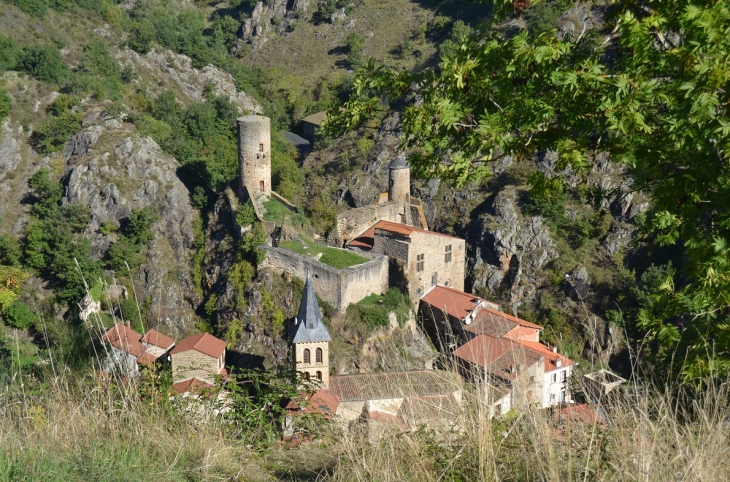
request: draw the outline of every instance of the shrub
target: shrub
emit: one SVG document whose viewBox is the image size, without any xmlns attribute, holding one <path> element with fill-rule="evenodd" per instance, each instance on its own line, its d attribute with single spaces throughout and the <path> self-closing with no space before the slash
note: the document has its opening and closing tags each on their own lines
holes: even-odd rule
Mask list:
<svg viewBox="0 0 730 482">
<path fill-rule="evenodd" d="M 9 95 L 4 87 L 0 84 L 0 123 L 9 115 L 12 105 L 12 101 Z"/>
<path fill-rule="evenodd" d="M 43 82 L 60 84 L 67 78 L 70 72 L 68 66 L 61 57 L 58 49 L 50 45 L 33 45 L 25 47 L 19 57 L 18 65 L 24 71 L 33 76 L 38 80 Z"/>
<path fill-rule="evenodd" d="M 8 70 L 12 70 L 16 68 L 18 56 L 20 55 L 20 50 L 17 46 L 12 38 L 0 34 L 0 71 Z"/>
<path fill-rule="evenodd" d="M 254 208 L 250 200 L 245 203 L 239 206 L 239 210 L 236 214 L 236 221 L 239 225 L 244 227 L 253 224 L 256 220 L 256 214 Z"/>
<path fill-rule="evenodd" d="M 346 38 L 347 61 L 351 68 L 356 69 L 362 66 L 364 62 L 363 56 L 365 37 L 360 35 L 355 32 L 351 32 Z"/>
<path fill-rule="evenodd" d="M 3 317 L 6 323 L 13 328 L 22 329 L 26 329 L 32 326 L 34 322 L 34 316 L 27 304 L 19 301 L 15 301 L 6 308 L 3 313 Z"/>
</svg>

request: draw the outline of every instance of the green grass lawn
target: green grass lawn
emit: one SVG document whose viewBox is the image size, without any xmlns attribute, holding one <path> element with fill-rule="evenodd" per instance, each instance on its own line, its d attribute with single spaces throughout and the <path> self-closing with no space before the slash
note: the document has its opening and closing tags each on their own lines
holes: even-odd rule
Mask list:
<svg viewBox="0 0 730 482">
<path fill-rule="evenodd" d="M 323 246 L 305 239 L 304 244 L 293 241 L 282 241 L 279 246 L 284 249 L 308 256 L 313 257 L 321 253 L 320 261 L 337 269 L 341 269 L 364 263 L 369 261 L 369 259 L 345 250 Z"/>
<path fill-rule="evenodd" d="M 273 197 L 263 203 L 266 212 L 264 215 L 264 219 L 275 223 L 278 225 L 288 225 L 296 227 L 309 226 L 310 222 L 302 212 L 295 212 L 290 209 L 284 204 L 277 199 Z"/>
</svg>

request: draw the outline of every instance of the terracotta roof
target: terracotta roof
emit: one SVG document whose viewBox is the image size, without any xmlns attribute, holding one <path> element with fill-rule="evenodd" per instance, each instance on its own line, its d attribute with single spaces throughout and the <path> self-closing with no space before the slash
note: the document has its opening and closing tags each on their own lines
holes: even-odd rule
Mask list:
<svg viewBox="0 0 730 482">
<path fill-rule="evenodd" d="M 142 335 L 133 330 L 129 327 L 122 323 L 117 323 L 102 336 L 102 341 L 107 343 L 136 357 L 140 356 L 146 350 L 140 342 Z"/>
<path fill-rule="evenodd" d="M 414 233 L 420 233 L 445 237 L 461 240 L 461 238 L 459 238 L 445 234 L 416 227 L 404 224 L 381 220 L 376 223 L 373 227 L 376 230 L 383 230 L 409 236 Z"/>
<path fill-rule="evenodd" d="M 568 405 L 561 408 L 557 411 L 557 415 L 571 420 L 572 421 L 577 421 L 591 424 L 595 423 L 603 425 L 603 421 L 593 408 L 587 404 L 578 404 L 574 405 Z"/>
<path fill-rule="evenodd" d="M 352 401 L 431 396 L 448 395 L 461 388 L 461 382 L 458 374 L 442 371 L 422 371 L 379 373 L 334 376 L 330 378 L 330 393 L 337 397 L 341 402 Z"/>
<path fill-rule="evenodd" d="M 465 330 L 475 334 L 488 334 L 499 338 L 503 337 L 517 328 L 519 328 L 518 324 L 504 317 L 496 315 L 488 310 L 480 310 L 472 323 L 463 325 Z"/>
<path fill-rule="evenodd" d="M 154 364 L 158 358 L 158 357 L 149 352 L 144 352 L 137 358 L 137 362 L 146 365 L 154 365 Z"/>
<path fill-rule="evenodd" d="M 193 335 L 188 337 L 181 341 L 170 353 L 175 354 L 181 353 L 190 350 L 194 350 L 217 359 L 225 350 L 226 346 L 225 342 L 207 333 L 201 333 L 203 334 Z"/>
<path fill-rule="evenodd" d="M 359 248 L 370 249 L 374 246 L 374 235 L 375 229 L 372 225 L 369 229 L 348 243 L 348 246 L 359 247 Z"/>
<path fill-rule="evenodd" d="M 560 354 L 555 352 L 550 348 L 542 344 L 537 342 L 522 341 L 519 343 L 545 357 L 545 372 L 552 371 L 564 367 L 574 365 L 575 362 Z M 557 367 L 557 360 L 561 360 L 561 367 Z"/>
<path fill-rule="evenodd" d="M 427 303 L 436 309 L 444 311 L 448 314 L 458 319 L 462 320 L 472 312 L 483 300 L 477 296 L 452 288 L 440 285 L 436 285 L 425 294 L 420 301 Z"/>
<path fill-rule="evenodd" d="M 175 340 L 161 333 L 154 329 L 150 329 L 142 338 L 141 341 L 148 344 L 168 350 L 175 344 Z"/>
<path fill-rule="evenodd" d="M 512 340 L 501 338 L 486 334 L 480 334 L 454 351 L 453 355 L 485 368 L 489 368 L 494 362 L 507 353 L 515 346 Z"/>
<path fill-rule="evenodd" d="M 185 393 L 190 393 L 201 394 L 205 392 L 211 393 L 215 388 L 215 386 L 207 382 L 196 377 L 195 377 L 172 384 L 172 389 L 173 393 L 181 395 Z"/>
<path fill-rule="evenodd" d="M 501 311 L 494 310 L 487 307 L 485 310 L 499 316 L 501 316 L 520 325 L 520 326 L 542 330 L 544 328 L 541 326 L 527 321 Z"/>
</svg>

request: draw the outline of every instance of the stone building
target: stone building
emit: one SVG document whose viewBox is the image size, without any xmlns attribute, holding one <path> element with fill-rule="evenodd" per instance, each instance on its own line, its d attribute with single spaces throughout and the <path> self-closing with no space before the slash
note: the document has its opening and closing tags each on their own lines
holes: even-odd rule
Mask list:
<svg viewBox="0 0 730 482">
<path fill-rule="evenodd" d="M 329 342 L 331 338 L 322 318 L 312 282 L 311 276 L 307 274 L 304 290 L 298 314 L 290 330 L 290 337 L 293 348 L 293 360 L 295 370 L 303 373 L 304 377 L 308 379 L 317 380 L 322 388 L 329 387 L 330 378 L 329 367 Z"/>
<path fill-rule="evenodd" d="M 390 287 L 404 284 L 413 303 L 417 306 L 420 298 L 435 285 L 440 284 L 460 290 L 464 289 L 465 263 L 465 240 L 413 226 L 386 221 L 379 221 L 349 243 L 348 247 L 365 251 L 375 254 L 386 254 L 391 260 Z"/>
<path fill-rule="evenodd" d="M 209 384 L 214 384 L 217 377 L 226 375 L 225 360 L 226 342 L 206 333 L 186 337 L 170 352 L 172 365 L 173 382 L 196 378 Z"/>
<path fill-rule="evenodd" d="M 428 226 L 422 204 L 420 200 L 410 195 L 410 168 L 402 155 L 392 161 L 389 166 L 389 178 L 388 191 L 380 194 L 373 204 L 358 208 L 345 211 L 337 215 L 337 222 L 328 240 L 331 245 L 338 246 L 343 246 L 365 231 L 378 221 L 382 220 L 414 226 L 426 230 Z"/>
<path fill-rule="evenodd" d="M 238 124 L 239 182 L 239 198 L 244 199 L 260 194 L 271 196 L 271 145 L 270 118 L 259 115 L 248 115 L 237 119 Z"/>
<path fill-rule="evenodd" d="M 539 337 L 542 327 L 503 312 L 498 305 L 465 292 L 444 286 L 435 286 L 421 298 L 419 309 L 419 320 L 424 330 L 443 353 L 453 355 L 464 377 L 473 381 L 489 382 L 501 388 L 508 388 L 511 393 L 511 403 L 518 407 L 531 404 L 543 407 L 552 406 L 568 401 L 570 397 L 568 381 L 575 363 L 563 355 L 558 354 L 556 347 L 548 347 L 540 343 Z"/>
<path fill-rule="evenodd" d="M 117 323 L 106 332 L 100 339 L 109 347 L 108 356 L 105 362 L 104 372 L 116 373 L 128 378 L 136 378 L 139 372 L 139 365 L 151 366 L 159 360 L 165 358 L 166 354 L 175 346 L 175 340 L 152 329 L 143 336 L 124 323 Z"/>
</svg>

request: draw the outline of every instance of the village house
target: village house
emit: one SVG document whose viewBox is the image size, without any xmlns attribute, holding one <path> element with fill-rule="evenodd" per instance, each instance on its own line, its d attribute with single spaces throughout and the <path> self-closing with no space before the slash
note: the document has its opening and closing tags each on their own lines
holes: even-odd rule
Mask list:
<svg viewBox="0 0 730 482">
<path fill-rule="evenodd" d="M 404 224 L 381 220 L 349 243 L 348 247 L 370 252 L 376 254 L 385 254 L 395 263 L 395 269 L 390 272 L 390 286 L 398 286 L 403 279 L 410 298 L 416 306 L 421 297 L 433 287 L 439 284 L 460 290 L 464 289 L 465 261 L 465 240 L 447 235 Z"/>
<path fill-rule="evenodd" d="M 159 360 L 166 359 L 167 353 L 175 346 L 175 340 L 153 329 L 149 330 L 144 336 L 132 329 L 126 323 L 117 323 L 100 338 L 110 349 L 104 371 L 110 373 L 117 373 L 129 378 L 136 378 L 139 372 L 139 365 L 152 366 Z"/>
<path fill-rule="evenodd" d="M 225 365 L 226 342 L 206 333 L 189 336 L 181 341 L 170 353 L 172 364 L 173 381 L 178 382 L 195 378 L 210 385 L 214 385 L 217 378 L 228 374 Z"/>
<path fill-rule="evenodd" d="M 313 146 L 316 141 L 317 137 L 317 131 L 323 126 L 326 119 L 327 111 L 325 110 L 308 116 L 301 121 L 302 136 L 309 141 Z"/>
<path fill-rule="evenodd" d="M 531 405 L 545 408 L 569 401 L 570 397 L 568 381 L 575 363 L 563 355 L 558 354 L 556 347 L 548 347 L 539 342 L 539 336 L 542 327 L 501 311 L 498 305 L 453 288 L 444 286 L 434 286 L 421 300 L 419 307 L 419 319 L 426 332 L 443 353 L 452 355 L 465 379 L 476 382 L 488 380 L 498 387 L 506 387 L 511 391 L 510 402 L 515 408 Z"/>
</svg>

